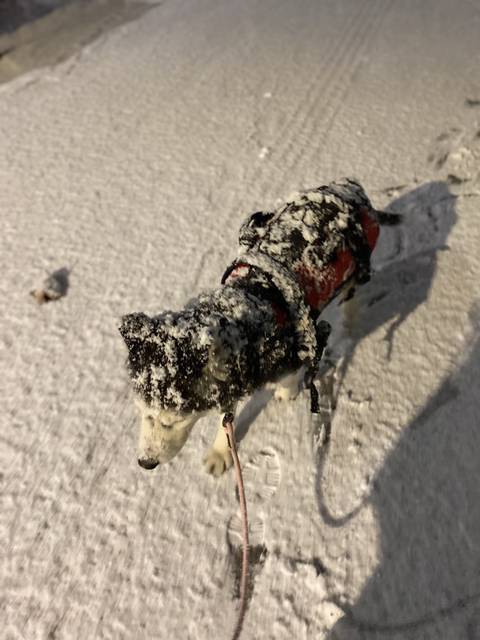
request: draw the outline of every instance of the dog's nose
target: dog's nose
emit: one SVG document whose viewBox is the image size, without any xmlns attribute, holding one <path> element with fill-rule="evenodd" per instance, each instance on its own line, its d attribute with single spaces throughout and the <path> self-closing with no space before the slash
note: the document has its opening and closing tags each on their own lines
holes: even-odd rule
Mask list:
<svg viewBox="0 0 480 640">
<path fill-rule="evenodd" d="M 151 470 L 158 466 L 159 462 L 155 460 L 150 458 L 139 458 L 138 460 L 138 464 L 143 468 L 149 470 Z"/>
</svg>

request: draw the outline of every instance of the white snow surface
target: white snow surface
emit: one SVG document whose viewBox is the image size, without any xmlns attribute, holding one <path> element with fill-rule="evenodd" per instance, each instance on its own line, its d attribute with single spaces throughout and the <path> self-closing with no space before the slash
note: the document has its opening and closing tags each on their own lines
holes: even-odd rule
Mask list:
<svg viewBox="0 0 480 640">
<path fill-rule="evenodd" d="M 480 250 L 480 4 L 475 0 L 325 0 L 164 1 L 137 21 L 109 32 L 63 64 L 24 75 L 0 88 L 0 296 L 4 306 L 0 319 L 1 638 L 9 639 L 229 639 L 239 601 L 233 599 L 240 530 L 233 472 L 217 481 L 203 472 L 201 461 L 216 428 L 214 416 L 199 423 L 181 454 L 169 464 L 147 473 L 136 462 L 137 422 L 125 366 L 126 351 L 117 329 L 121 315 L 137 310 L 150 314 L 181 307 L 201 290 L 214 287 L 237 252 L 237 231 L 246 214 L 282 202 L 292 190 L 316 187 L 344 174 L 357 177 L 375 206 L 404 214 L 404 225 L 385 229 L 373 262 L 377 272 L 360 292 L 343 325 L 339 311 L 332 346 L 337 364 L 335 376 L 324 374 L 325 405 L 335 396 L 336 410 L 326 408 L 322 419 L 331 420 L 331 444 L 326 454 L 313 444 L 307 391 L 290 403 L 277 403 L 264 391 L 247 403 L 239 418 L 240 458 L 245 472 L 253 545 L 266 548 L 254 567 L 255 579 L 242 639 L 339 639 L 474 640 L 480 635 Z M 67 296 L 39 307 L 29 295 L 53 270 L 71 268 Z"/>
</svg>

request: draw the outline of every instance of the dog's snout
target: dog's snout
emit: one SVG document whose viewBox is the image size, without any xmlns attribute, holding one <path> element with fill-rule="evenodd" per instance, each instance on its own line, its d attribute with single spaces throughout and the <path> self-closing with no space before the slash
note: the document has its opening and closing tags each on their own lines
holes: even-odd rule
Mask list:
<svg viewBox="0 0 480 640">
<path fill-rule="evenodd" d="M 151 458 L 139 458 L 138 460 L 138 464 L 143 468 L 149 470 L 151 470 L 158 466 L 159 462 Z"/>
</svg>

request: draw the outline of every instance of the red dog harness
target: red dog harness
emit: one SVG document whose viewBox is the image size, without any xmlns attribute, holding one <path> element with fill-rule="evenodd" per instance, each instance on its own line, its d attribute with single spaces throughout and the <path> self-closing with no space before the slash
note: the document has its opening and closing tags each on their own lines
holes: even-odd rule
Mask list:
<svg viewBox="0 0 480 640">
<path fill-rule="evenodd" d="M 304 293 L 304 299 L 310 308 L 320 312 L 337 294 L 343 286 L 354 275 L 356 267 L 354 256 L 348 247 L 344 247 L 338 250 L 333 261 L 316 273 L 300 262 L 295 265 L 294 269 Z M 371 251 L 373 251 L 379 235 L 379 225 L 369 214 L 368 208 L 364 208 L 360 213 L 360 220 L 366 240 Z"/>
<path fill-rule="evenodd" d="M 313 380 L 329 331 L 328 323 L 316 323 L 320 313 L 348 283 L 359 284 L 369 281 L 370 257 L 379 236 L 379 225 L 376 213 L 361 186 L 353 180 L 345 180 L 298 194 L 288 203 L 274 212 L 256 212 L 245 221 L 240 230 L 241 255 L 224 273 L 222 284 L 247 276 L 252 268 L 265 274 L 284 299 L 285 305 L 272 303 L 272 309 L 280 326 L 293 321 L 297 338 L 299 360 L 307 364 L 307 375 L 312 394 L 312 407 L 318 406 Z"/>
</svg>

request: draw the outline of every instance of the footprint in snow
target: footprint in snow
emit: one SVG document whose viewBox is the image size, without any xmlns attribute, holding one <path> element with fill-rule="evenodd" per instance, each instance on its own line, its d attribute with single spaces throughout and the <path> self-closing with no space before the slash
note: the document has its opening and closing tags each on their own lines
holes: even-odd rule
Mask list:
<svg viewBox="0 0 480 640">
<path fill-rule="evenodd" d="M 458 185 L 479 178 L 478 165 L 480 151 L 478 141 L 479 139 L 477 134 L 471 135 L 471 132 L 463 131 L 458 128 L 453 127 L 448 130 L 438 135 L 433 143 L 428 158 L 429 163 L 433 164 L 434 169 L 441 172 L 450 185 Z"/>
<path fill-rule="evenodd" d="M 280 465 L 279 459 L 277 454 L 272 448 L 266 448 L 251 457 L 244 467 L 243 474 L 248 503 L 261 504 L 270 500 L 276 492 L 281 480 Z"/>
<path fill-rule="evenodd" d="M 249 556 L 250 572 L 247 590 L 247 602 L 251 600 L 255 580 L 264 565 L 268 552 L 265 543 L 265 521 L 261 514 L 254 513 L 258 508 L 270 501 L 276 492 L 281 481 L 280 462 L 277 454 L 272 448 L 266 448 L 251 457 L 242 470 L 244 481 L 249 524 Z M 234 581 L 234 597 L 239 597 L 240 591 L 240 581 L 242 565 L 242 532 L 243 528 L 241 514 L 239 510 L 230 520 L 227 526 L 227 541 L 231 558 Z"/>
</svg>

